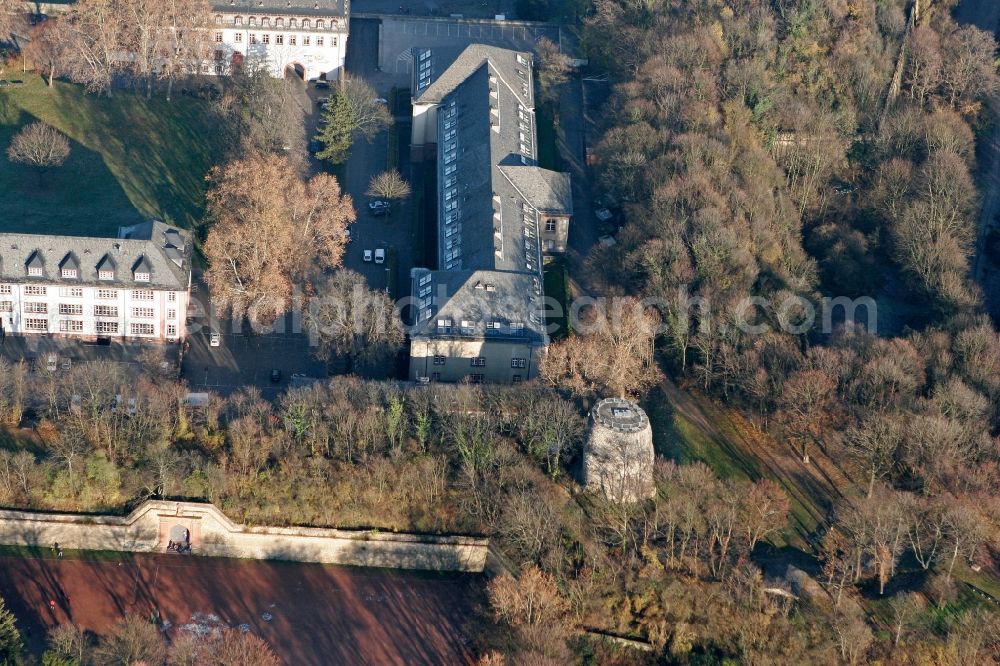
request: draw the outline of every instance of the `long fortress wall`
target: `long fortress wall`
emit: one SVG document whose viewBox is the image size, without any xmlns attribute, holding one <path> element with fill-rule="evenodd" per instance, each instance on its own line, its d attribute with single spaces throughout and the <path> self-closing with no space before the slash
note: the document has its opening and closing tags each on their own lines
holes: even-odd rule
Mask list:
<svg viewBox="0 0 1000 666">
<path fill-rule="evenodd" d="M 181 528 L 187 530 L 194 555 L 312 562 L 362 566 L 445 571 L 481 572 L 485 569 L 489 544 L 488 539 L 464 536 L 440 536 L 301 527 L 250 527 L 234 523 L 212 504 L 148 500 L 125 517 L 0 510 L 0 544 L 51 548 L 56 542 L 64 549 L 105 550 L 132 552 L 165 552 L 173 530 L 176 535 Z"/>
</svg>

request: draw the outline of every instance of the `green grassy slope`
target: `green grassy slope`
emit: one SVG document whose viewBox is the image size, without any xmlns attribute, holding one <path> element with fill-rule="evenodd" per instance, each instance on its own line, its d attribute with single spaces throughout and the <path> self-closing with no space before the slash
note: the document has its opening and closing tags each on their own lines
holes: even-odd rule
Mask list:
<svg viewBox="0 0 1000 666">
<path fill-rule="evenodd" d="M 38 76 L 25 75 L 25 87 L 2 89 L 0 98 L 0 229 L 40 233 L 103 235 L 114 233 L 117 227 L 157 216 L 182 227 L 194 227 L 201 217 L 205 188 L 204 175 L 220 154 L 221 142 L 205 102 L 179 96 L 171 103 L 160 97 L 150 99 L 117 90 L 111 98 L 85 94 L 80 86 L 59 82 L 50 90 Z M 41 173 L 9 161 L 5 153 L 12 136 L 24 125 L 39 119 L 59 129 L 71 139 L 72 153 L 64 166 Z"/>
</svg>

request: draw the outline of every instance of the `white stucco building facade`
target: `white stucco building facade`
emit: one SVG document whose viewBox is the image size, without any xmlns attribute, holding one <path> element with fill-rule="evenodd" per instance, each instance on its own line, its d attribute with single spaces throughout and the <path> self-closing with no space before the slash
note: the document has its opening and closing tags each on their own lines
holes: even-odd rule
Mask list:
<svg viewBox="0 0 1000 666">
<path fill-rule="evenodd" d="M 306 80 L 322 78 L 337 81 L 344 66 L 348 33 L 349 0 L 233 0 L 229 2 L 213 2 L 212 29 L 213 59 L 203 67 L 204 73 L 227 74 L 242 63 L 262 64 L 274 77 L 296 75 Z"/>
<path fill-rule="evenodd" d="M 71 337 L 88 340 L 103 339 L 131 339 L 158 342 L 178 341 L 184 337 L 191 282 L 191 242 L 187 232 L 156 221 L 121 228 L 117 238 L 76 237 L 21 234 L 0 234 L 0 330 L 3 335 L 34 335 Z"/>
</svg>

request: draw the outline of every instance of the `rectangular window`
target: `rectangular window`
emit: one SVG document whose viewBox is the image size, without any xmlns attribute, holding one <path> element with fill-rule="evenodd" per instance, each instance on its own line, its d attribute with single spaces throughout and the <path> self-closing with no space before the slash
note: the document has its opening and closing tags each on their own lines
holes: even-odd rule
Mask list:
<svg viewBox="0 0 1000 666">
<path fill-rule="evenodd" d="M 280 18 L 276 18 L 275 24 L 277 28 L 283 28 L 284 26 L 284 19 L 279 17 Z"/>
<path fill-rule="evenodd" d="M 132 323 L 130 326 L 131 335 L 153 335 L 155 330 L 154 325 L 146 323 Z"/>
<path fill-rule="evenodd" d="M 440 381 L 441 377 L 441 376 L 440 372 L 432 372 L 431 379 L 433 381 Z"/>
<path fill-rule="evenodd" d="M 134 277 L 135 281 L 149 282 L 151 277 L 149 273 L 143 273 L 135 272 Z"/>
<path fill-rule="evenodd" d="M 60 297 L 79 298 L 83 298 L 83 289 L 78 287 L 76 288 L 60 288 L 59 293 Z"/>
<path fill-rule="evenodd" d="M 471 383 L 476 384 L 481 384 L 484 380 L 484 374 L 470 374 L 468 376 Z"/>
<path fill-rule="evenodd" d="M 270 18 L 268 17 L 262 17 L 261 22 L 262 26 L 267 27 L 271 26 L 270 25 Z"/>
<path fill-rule="evenodd" d="M 513 358 L 511 361 L 511 368 L 523 369 L 526 368 L 526 358 Z"/>
<path fill-rule="evenodd" d="M 289 38 L 289 45 L 294 47 L 297 43 L 297 37 L 294 35 L 290 35 Z"/>
<path fill-rule="evenodd" d="M 153 300 L 154 296 L 153 291 L 149 290 L 132 290 L 132 300 Z"/>
<path fill-rule="evenodd" d="M 168 309 L 167 311 L 166 318 L 169 320 L 173 320 L 177 319 L 177 313 L 176 309 Z"/>
<path fill-rule="evenodd" d="M 132 317 L 139 318 L 153 318 L 155 315 L 155 310 L 152 308 L 132 308 Z"/>
<path fill-rule="evenodd" d="M 47 304 L 39 302 L 26 302 L 24 305 L 24 312 L 30 314 L 47 314 Z"/>
<path fill-rule="evenodd" d="M 234 36 L 234 42 L 237 43 L 242 43 L 242 33 L 237 32 Z"/>
<path fill-rule="evenodd" d="M 545 227 L 545 232 L 555 232 L 557 228 L 557 224 L 556 220 L 550 219 L 546 220 Z"/>
<path fill-rule="evenodd" d="M 13 312 L 13 301 L 0 301 L 0 312 Z"/>
<path fill-rule="evenodd" d="M 118 326 L 118 322 L 97 321 L 95 327 L 96 334 L 117 334 L 119 329 Z"/>
<path fill-rule="evenodd" d="M 25 329 L 35 331 L 48 331 L 48 321 L 45 319 L 25 319 Z"/>
<path fill-rule="evenodd" d="M 177 301 L 177 296 L 176 292 L 168 292 L 167 295 L 167 301 L 173 303 Z"/>
<path fill-rule="evenodd" d="M 523 377 L 519 374 L 515 374 L 512 378 L 514 384 L 515 383 L 516 384 L 521 382 Z"/>
<path fill-rule="evenodd" d="M 324 46 L 324 38 L 322 37 L 317 37 L 316 40 L 316 47 L 320 47 Z"/>
<path fill-rule="evenodd" d="M 433 364 L 436 365 L 444 365 L 446 362 L 446 357 L 442 355 L 435 355 L 433 360 Z"/>
<path fill-rule="evenodd" d="M 284 43 L 284 36 L 279 34 L 275 36 L 275 39 L 276 45 L 283 45 Z"/>
<path fill-rule="evenodd" d="M 266 45 L 270 44 L 270 35 L 268 34 L 263 34 L 262 37 L 262 43 Z"/>
<path fill-rule="evenodd" d="M 306 46 L 310 46 L 310 37 L 308 36 L 303 36 L 303 45 Z"/>
<path fill-rule="evenodd" d="M 169 338 L 177 338 L 177 326 L 172 324 L 166 326 L 166 336 Z"/>
<path fill-rule="evenodd" d="M 486 361 L 485 357 L 479 357 L 473 357 L 471 360 L 471 367 L 486 367 Z"/>
<path fill-rule="evenodd" d="M 252 44 L 257 44 L 257 36 L 254 32 L 249 35 L 249 43 Z"/>
<path fill-rule="evenodd" d="M 332 47 L 336 47 L 338 43 L 338 39 L 335 37 L 334 36 L 331 40 L 331 45 Z"/>
<path fill-rule="evenodd" d="M 59 315 L 83 315 L 83 304 L 59 304 Z"/>
<path fill-rule="evenodd" d="M 84 327 L 83 321 L 79 320 L 60 320 L 59 327 L 60 332 L 71 332 L 78 333 L 83 331 Z"/>
<path fill-rule="evenodd" d="M 29 276 L 35 277 L 39 277 L 43 275 L 43 271 L 41 267 L 29 267 L 27 272 Z"/>
<path fill-rule="evenodd" d="M 104 289 L 97 289 L 97 298 L 105 300 L 115 299 L 117 298 L 117 294 L 116 290 Z"/>
<path fill-rule="evenodd" d="M 76 269 L 66 268 L 61 269 L 61 277 L 67 279 L 73 279 L 77 278 L 78 272 Z"/>
<path fill-rule="evenodd" d="M 46 295 L 47 291 L 46 287 L 40 286 L 29 285 L 24 287 L 24 294 L 31 296 L 39 296 Z"/>
<path fill-rule="evenodd" d="M 0 285 L 0 294 L 8 295 L 12 293 L 12 286 L 10 285 Z"/>
<path fill-rule="evenodd" d="M 98 276 L 99 280 L 114 280 L 115 275 L 113 270 L 100 270 Z"/>
<path fill-rule="evenodd" d="M 297 19 L 295 18 L 290 18 L 289 21 L 289 25 L 292 29 L 293 28 L 297 27 Z"/>
<path fill-rule="evenodd" d="M 223 41 L 223 33 L 221 32 L 216 32 L 214 38 L 215 43 L 222 43 Z"/>
<path fill-rule="evenodd" d="M 95 305 L 94 314 L 98 317 L 118 317 L 118 310 L 117 306 Z"/>
</svg>

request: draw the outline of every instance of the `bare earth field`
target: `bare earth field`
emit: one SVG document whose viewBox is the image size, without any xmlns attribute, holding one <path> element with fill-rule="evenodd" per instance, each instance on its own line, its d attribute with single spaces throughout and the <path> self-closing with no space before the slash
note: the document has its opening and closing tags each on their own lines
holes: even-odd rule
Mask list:
<svg viewBox="0 0 1000 666">
<path fill-rule="evenodd" d="M 280 562 L 235 560 L 174 555 L 134 555 L 95 560 L 49 559 L 0 556 L 0 593 L 16 616 L 33 652 L 41 652 L 44 630 L 69 621 L 100 634 L 126 613 L 148 617 L 156 609 L 169 637 L 185 630 L 205 634 L 214 627 L 229 626 L 252 632 L 264 638 L 287 665 L 370 664 L 451 664 L 472 662 L 464 626 L 483 591 L 482 577 L 475 575 L 407 572 Z"/>
</svg>

